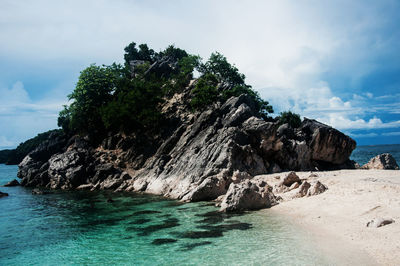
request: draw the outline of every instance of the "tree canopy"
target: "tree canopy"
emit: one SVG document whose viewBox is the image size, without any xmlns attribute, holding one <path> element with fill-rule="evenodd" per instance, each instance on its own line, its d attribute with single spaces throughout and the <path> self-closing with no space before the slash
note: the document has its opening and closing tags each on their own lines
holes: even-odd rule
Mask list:
<svg viewBox="0 0 400 266">
<path fill-rule="evenodd" d="M 160 104 L 169 97 L 185 89 L 193 78 L 193 74 L 196 69 L 200 75 L 191 93 L 192 97 L 188 104 L 194 111 L 201 110 L 216 102 L 223 102 L 233 96 L 247 94 L 255 100 L 260 116 L 265 117 L 274 111 L 267 101 L 261 99 L 258 93 L 245 83 L 245 76 L 220 53 L 213 53 L 204 64 L 199 56 L 189 54 L 184 50 L 171 45 L 162 51 L 156 52 L 145 44 L 137 45 L 133 42 L 124 48 L 125 65 L 113 64 L 109 66 L 92 64 L 81 72 L 74 91 L 67 97 L 72 102 L 61 111 L 58 120 L 58 125 L 62 127 L 66 133 L 97 134 L 106 131 L 128 131 L 157 129 L 162 119 Z M 133 72 L 131 62 L 135 60 L 141 60 L 135 66 Z"/>
</svg>

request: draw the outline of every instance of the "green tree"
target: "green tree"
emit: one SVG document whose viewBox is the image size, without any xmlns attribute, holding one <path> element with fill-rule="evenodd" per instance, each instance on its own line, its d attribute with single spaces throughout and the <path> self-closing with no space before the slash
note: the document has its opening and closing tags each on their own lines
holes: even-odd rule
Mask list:
<svg viewBox="0 0 400 266">
<path fill-rule="evenodd" d="M 288 124 L 293 128 L 297 128 L 301 126 L 301 119 L 299 114 L 294 113 L 290 111 L 284 111 L 286 112 L 281 112 L 279 118 L 279 124 L 283 124 L 287 123 Z"/>
<path fill-rule="evenodd" d="M 120 83 L 123 83 L 125 78 L 124 71 L 121 65 L 114 64 L 110 66 L 100 66 L 92 65 L 81 72 L 78 82 L 74 91 L 68 96 L 69 100 L 73 101 L 69 107 L 65 107 L 60 113 L 59 120 L 59 125 L 68 130 L 81 133 L 91 133 L 102 129 L 102 123 L 100 115 L 100 108 L 112 99 L 112 94 Z"/>
<path fill-rule="evenodd" d="M 154 51 L 154 50 L 149 48 L 146 44 L 141 44 L 139 45 L 139 49 L 136 48 L 136 44 L 134 41 L 124 48 L 125 53 L 124 55 L 125 63 L 129 66 L 129 62 L 133 60 L 140 60 L 147 61 L 152 63 L 154 62 L 157 55 Z"/>
</svg>

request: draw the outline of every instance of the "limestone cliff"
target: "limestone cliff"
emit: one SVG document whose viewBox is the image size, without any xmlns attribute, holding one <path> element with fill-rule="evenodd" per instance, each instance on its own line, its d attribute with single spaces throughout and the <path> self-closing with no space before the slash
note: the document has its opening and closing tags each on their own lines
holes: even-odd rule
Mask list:
<svg viewBox="0 0 400 266">
<path fill-rule="evenodd" d="M 276 122 L 266 122 L 256 115 L 255 104 L 251 98 L 245 95 L 231 98 L 223 104 L 217 103 L 202 112 L 193 113 L 185 108 L 190 88 L 185 92 L 175 95 L 165 102 L 162 111 L 166 118 L 174 122 L 158 136 L 148 136 L 144 134 L 111 134 L 99 145 L 94 145 L 85 137 L 74 136 L 68 137 L 60 133 L 54 133 L 36 149 L 27 156 L 19 166 L 18 176 L 22 179 L 21 185 L 35 187 L 39 186 L 57 189 L 110 189 L 120 191 L 139 191 L 158 194 L 173 198 L 193 201 L 214 199 L 226 193 L 234 179 L 251 179 L 254 175 L 291 170 L 322 170 L 354 167 L 354 163 L 348 159 L 356 144 L 354 140 L 335 129 L 314 120 L 304 119 L 300 127 L 293 129 L 288 124 L 280 125 Z"/>
</svg>

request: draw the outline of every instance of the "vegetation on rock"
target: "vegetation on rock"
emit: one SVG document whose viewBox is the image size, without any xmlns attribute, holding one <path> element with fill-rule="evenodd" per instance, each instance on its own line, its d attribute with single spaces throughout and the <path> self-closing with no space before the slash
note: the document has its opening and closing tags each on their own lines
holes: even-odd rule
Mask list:
<svg viewBox="0 0 400 266">
<path fill-rule="evenodd" d="M 104 66 L 92 65 L 82 71 L 75 89 L 68 97 L 72 103 L 61 111 L 58 120 L 58 124 L 65 132 L 70 133 L 88 134 L 96 136 L 106 131 L 126 131 L 157 130 L 163 118 L 160 108 L 161 104 L 167 98 L 186 89 L 192 79 L 196 69 L 200 74 L 192 90 L 192 97 L 186 105 L 194 111 L 201 111 L 217 102 L 225 102 L 229 97 L 247 94 L 254 99 L 259 116 L 265 118 L 273 111 L 272 107 L 245 83 L 245 76 L 239 72 L 235 66 L 230 64 L 224 56 L 219 53 L 213 53 L 207 62 L 202 63 L 199 56 L 191 55 L 185 51 L 172 45 L 158 53 L 151 49 L 145 44 L 141 44 L 136 48 L 136 43 L 132 42 L 125 49 L 125 65 L 115 64 Z"/>
<path fill-rule="evenodd" d="M 292 128 L 296 128 L 300 127 L 301 123 L 301 119 L 299 114 L 294 113 L 290 111 L 284 111 L 286 112 L 281 112 L 279 117 L 278 118 L 279 124 L 285 124 L 285 123 L 289 124 Z"/>
<path fill-rule="evenodd" d="M 36 148 L 38 145 L 49 138 L 50 134 L 55 133 L 61 133 L 61 130 L 55 129 L 57 130 L 52 130 L 42 133 L 39 134 L 33 138 L 29 139 L 26 141 L 19 144 L 16 149 L 10 150 L 6 150 L 0 151 L 0 163 L 11 164 L 19 164 L 23 159 L 23 158 Z"/>
</svg>

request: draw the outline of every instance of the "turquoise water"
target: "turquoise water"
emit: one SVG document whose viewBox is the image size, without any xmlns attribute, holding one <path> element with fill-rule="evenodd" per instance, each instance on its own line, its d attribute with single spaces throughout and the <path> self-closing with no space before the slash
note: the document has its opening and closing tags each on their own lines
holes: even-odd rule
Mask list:
<svg viewBox="0 0 400 266">
<path fill-rule="evenodd" d="M 358 146 L 353 152 L 351 156 L 351 159 L 356 161 L 357 162 L 361 165 L 362 165 L 368 162 L 371 158 L 383 153 L 389 153 L 393 155 L 399 165 L 400 161 L 400 144 L 395 144 L 393 145 L 376 145 L 362 146 Z"/>
<path fill-rule="evenodd" d="M 53 194 L 39 195 L 32 195 L 30 189 L 21 187 L 0 187 L 0 191 L 9 193 L 9 197 L 0 198 L 0 265 L 90 265 L 94 264 L 141 265 L 302 265 L 328 265 L 330 259 L 320 253 L 311 240 L 306 240 L 306 234 L 289 221 L 278 216 L 269 214 L 268 210 L 237 215 L 229 215 L 218 213 L 216 208 L 207 202 L 185 204 L 155 196 L 104 192 L 69 192 L 57 191 Z M 0 185 L 16 177 L 17 167 L 0 165 Z M 106 202 L 111 197 L 114 202 Z"/>
</svg>

